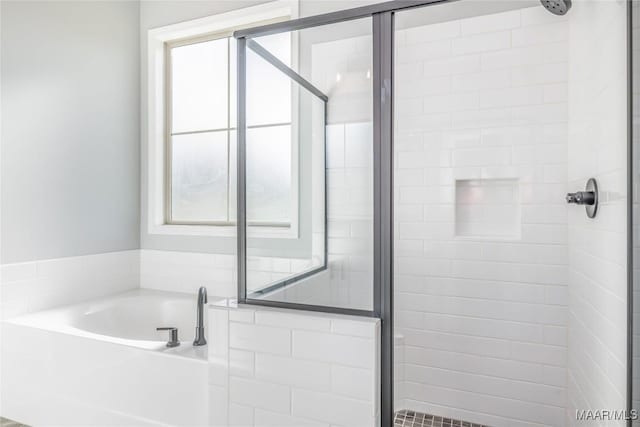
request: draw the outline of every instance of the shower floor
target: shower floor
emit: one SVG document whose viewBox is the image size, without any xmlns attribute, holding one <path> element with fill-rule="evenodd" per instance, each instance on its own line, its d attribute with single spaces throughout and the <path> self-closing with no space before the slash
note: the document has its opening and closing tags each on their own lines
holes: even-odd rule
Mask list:
<svg viewBox="0 0 640 427">
<path fill-rule="evenodd" d="M 489 427 L 484 425 L 453 419 L 407 410 L 400 410 L 395 413 L 394 420 L 394 427 L 473 427 Z"/>
</svg>

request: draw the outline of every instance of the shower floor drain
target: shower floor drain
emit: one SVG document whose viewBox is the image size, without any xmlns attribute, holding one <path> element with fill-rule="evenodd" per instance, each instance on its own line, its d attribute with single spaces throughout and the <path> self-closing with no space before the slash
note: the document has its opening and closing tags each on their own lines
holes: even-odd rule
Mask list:
<svg viewBox="0 0 640 427">
<path fill-rule="evenodd" d="M 394 420 L 394 427 L 489 427 L 484 425 L 448 418 L 428 414 L 407 410 L 402 410 L 395 413 Z"/>
</svg>

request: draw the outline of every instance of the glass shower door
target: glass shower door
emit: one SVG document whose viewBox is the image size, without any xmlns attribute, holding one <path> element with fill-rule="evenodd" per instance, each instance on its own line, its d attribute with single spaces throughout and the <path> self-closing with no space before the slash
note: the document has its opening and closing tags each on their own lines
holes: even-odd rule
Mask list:
<svg viewBox="0 0 640 427">
<path fill-rule="evenodd" d="M 246 253 L 240 257 L 246 262 L 245 298 L 252 302 L 363 314 L 373 312 L 373 279 L 372 275 L 373 215 L 372 184 L 373 180 L 372 115 L 372 54 L 371 17 L 348 22 L 251 38 L 242 41 L 241 51 L 245 53 L 245 151 L 243 163 L 245 168 L 244 199 Z"/>
<path fill-rule="evenodd" d="M 326 207 L 325 122 L 327 97 L 292 68 L 292 35 L 287 33 L 247 40 L 246 59 L 246 140 L 245 153 L 246 181 L 247 263 L 247 298 L 266 299 L 275 294 L 283 294 L 289 285 L 326 269 Z"/>
</svg>

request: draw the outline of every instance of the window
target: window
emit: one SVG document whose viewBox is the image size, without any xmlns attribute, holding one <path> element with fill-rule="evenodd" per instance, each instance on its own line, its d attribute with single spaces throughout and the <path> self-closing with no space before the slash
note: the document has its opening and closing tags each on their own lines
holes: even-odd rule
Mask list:
<svg viewBox="0 0 640 427">
<path fill-rule="evenodd" d="M 184 42 L 166 44 L 167 83 L 166 108 L 167 112 L 166 123 L 167 128 L 165 181 L 167 185 L 166 223 L 190 223 L 223 224 L 229 222 L 231 201 L 229 200 L 231 135 L 230 93 L 231 41 L 229 36 L 207 40 L 191 40 Z"/>
<path fill-rule="evenodd" d="M 232 35 L 235 30 L 289 19 L 297 17 L 298 0 L 279 0 L 264 4 L 150 30 L 148 34 L 148 88 L 147 108 L 148 114 L 146 162 L 147 168 L 145 217 L 149 234 L 233 236 L 236 216 L 236 43 Z M 261 177 L 259 184 L 248 189 L 247 217 L 250 225 L 258 227 L 264 237 L 296 238 L 298 216 L 297 147 L 293 137 L 291 81 L 280 84 L 261 89 L 259 99 L 251 100 L 264 107 L 249 124 L 247 138 L 248 174 Z M 264 40 L 265 46 L 278 52 L 278 58 L 291 66 L 294 42 L 290 36 L 273 35 Z M 265 174 L 260 168 L 266 155 L 270 162 L 280 162 L 276 173 Z M 270 102 L 269 109 L 264 110 L 265 102 Z"/>
<path fill-rule="evenodd" d="M 167 165 L 165 174 L 166 190 L 166 222 L 171 224 L 233 225 L 235 218 L 235 151 L 236 147 L 235 56 L 235 39 L 228 33 L 166 43 L 167 85 L 166 149 Z M 276 73 L 270 86 L 257 88 L 256 96 L 249 100 L 250 107 L 247 136 L 248 175 L 261 178 L 248 181 L 257 184 L 248 188 L 248 219 L 253 225 L 290 226 L 292 209 L 291 85 L 287 78 L 272 67 L 256 65 L 248 68 L 261 75 Z M 262 42 L 275 53 L 289 66 L 291 62 L 291 43 L 290 34 L 273 35 Z M 277 174 L 265 173 L 260 169 L 267 157 L 271 165 L 278 163 Z"/>
</svg>

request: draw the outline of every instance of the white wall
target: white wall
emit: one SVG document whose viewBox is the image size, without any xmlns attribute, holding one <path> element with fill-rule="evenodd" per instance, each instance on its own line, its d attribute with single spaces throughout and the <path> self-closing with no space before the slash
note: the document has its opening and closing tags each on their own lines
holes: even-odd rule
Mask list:
<svg viewBox="0 0 640 427">
<path fill-rule="evenodd" d="M 2 263 L 20 262 L 132 249 L 139 247 L 139 108 L 138 1 L 109 2 L 41 2 L 3 1 L 1 29 L 2 139 L 2 228 Z"/>
<path fill-rule="evenodd" d="M 397 409 L 411 409 L 493 426 L 563 426 L 566 400 L 567 212 L 564 196 L 567 189 L 567 96 L 568 24 L 566 18 L 553 16 L 537 4 L 533 7 L 421 26 L 414 14 L 397 14 L 395 166 L 395 332 L 404 336 L 404 348 L 395 347 L 405 362 L 398 368 Z M 459 7 L 454 4 L 436 7 L 442 9 Z M 460 15 L 451 8 L 449 19 Z"/>
<path fill-rule="evenodd" d="M 624 409 L 626 404 L 626 337 L 627 301 L 626 258 L 627 132 L 626 3 L 614 1 L 575 2 L 569 14 L 569 146 L 569 183 L 572 190 L 582 189 L 590 176 L 598 180 L 602 204 L 595 219 L 589 220 L 582 209 L 569 209 L 569 312 L 568 395 L 567 419 L 569 425 L 583 425 L 575 420 L 575 410 L 597 408 Z M 624 421 L 612 422 L 606 425 L 624 425 Z"/>
</svg>

